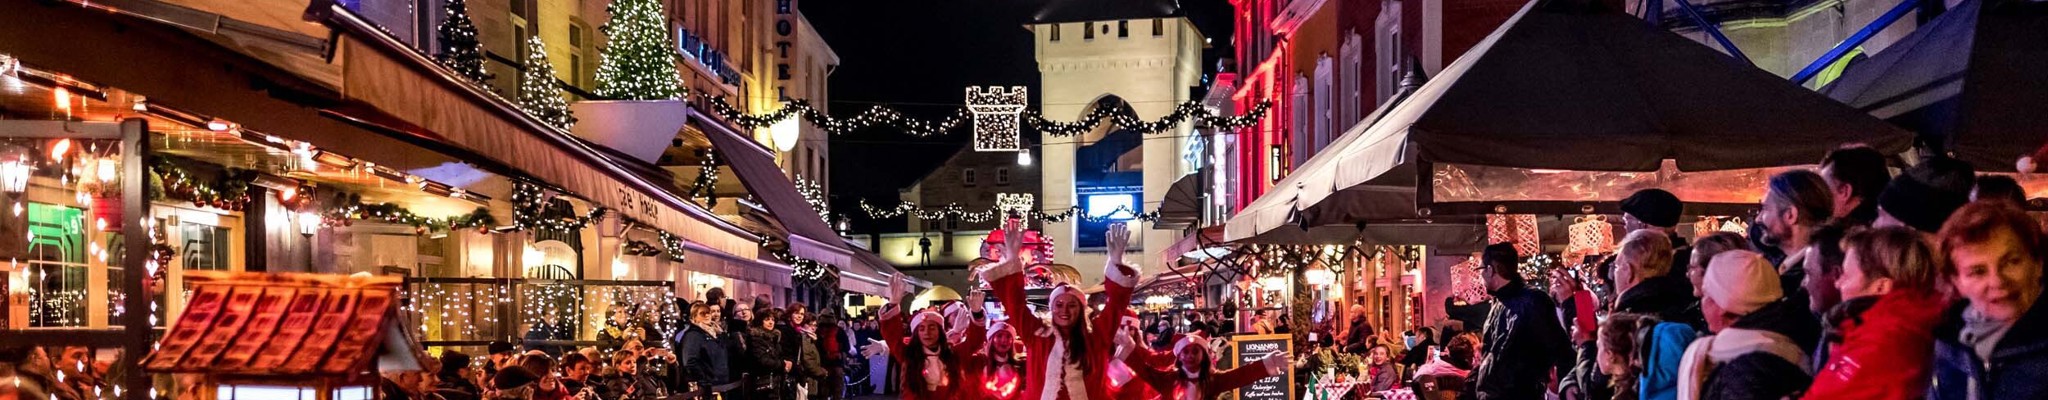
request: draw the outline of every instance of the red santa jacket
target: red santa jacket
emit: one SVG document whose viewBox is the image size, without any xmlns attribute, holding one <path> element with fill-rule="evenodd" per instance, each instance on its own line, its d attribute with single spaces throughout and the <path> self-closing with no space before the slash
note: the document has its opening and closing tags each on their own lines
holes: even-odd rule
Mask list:
<svg viewBox="0 0 2048 400">
<path fill-rule="evenodd" d="M 922 372 L 905 370 L 898 374 L 903 400 L 940 400 L 973 399 L 977 394 L 980 382 L 965 371 L 971 371 L 971 355 L 980 349 L 985 338 L 984 327 L 979 323 L 970 325 L 964 339 L 950 346 L 957 365 L 946 365 L 947 370 L 960 371 L 953 381 L 921 396 L 909 387 L 912 383 L 911 375 Z M 882 315 L 880 332 L 897 364 L 908 368 L 911 356 L 917 356 L 923 345 L 913 343 L 914 338 L 908 337 L 905 332 L 906 326 L 900 314 L 893 307 Z"/>
<path fill-rule="evenodd" d="M 1844 322 L 1842 343 L 1834 348 L 1829 360 L 1815 377 L 1804 398 L 1809 399 L 1919 399 L 1926 396 L 1932 376 L 1934 329 L 1939 324 L 1948 303 L 1941 294 L 1929 291 L 1894 291 L 1883 296 L 1869 309 L 1861 315 L 1861 324 L 1853 318 Z"/>
<path fill-rule="evenodd" d="M 1026 372 L 1022 362 L 1013 366 L 1012 373 L 1007 379 L 1000 378 L 991 373 L 990 366 L 994 361 L 989 349 L 984 348 L 969 357 L 964 364 L 966 368 L 963 375 L 968 377 L 967 382 L 973 383 L 979 387 L 970 397 L 966 397 L 961 400 L 1021 400 Z"/>
<path fill-rule="evenodd" d="M 995 265 L 987 273 L 986 279 L 990 279 L 993 293 L 1003 307 L 1009 323 L 1016 328 L 1027 354 L 1024 390 L 1020 400 L 1042 400 L 1048 385 L 1060 385 L 1060 382 L 1046 382 L 1047 367 L 1060 367 L 1064 361 L 1050 359 L 1052 347 L 1060 341 L 1047 322 L 1032 314 L 1026 302 L 1024 289 L 1025 279 L 1022 266 L 1012 262 Z M 1135 268 L 1127 265 L 1116 265 L 1105 269 L 1104 293 L 1107 297 L 1106 307 L 1092 316 L 1086 338 L 1077 338 L 1069 340 L 1087 340 L 1088 350 L 1083 356 L 1084 370 L 1091 374 L 1084 379 L 1087 400 L 1115 400 L 1116 391 L 1107 376 L 1111 354 L 1114 350 L 1113 340 L 1121 317 L 1129 313 L 1128 307 L 1137 278 Z M 1071 400 L 1081 400 L 1072 392 L 1068 392 Z"/>
<path fill-rule="evenodd" d="M 1125 363 L 1131 366 L 1137 376 L 1135 380 L 1159 395 L 1161 399 L 1170 400 L 1182 399 L 1190 378 L 1174 363 L 1165 368 L 1156 367 L 1161 359 L 1171 359 L 1171 355 L 1159 353 L 1141 347 L 1125 357 Z M 1254 362 L 1226 371 L 1209 373 L 1194 385 L 1200 392 L 1198 399 L 1213 399 L 1221 394 L 1247 385 L 1273 375 L 1264 362 Z"/>
</svg>

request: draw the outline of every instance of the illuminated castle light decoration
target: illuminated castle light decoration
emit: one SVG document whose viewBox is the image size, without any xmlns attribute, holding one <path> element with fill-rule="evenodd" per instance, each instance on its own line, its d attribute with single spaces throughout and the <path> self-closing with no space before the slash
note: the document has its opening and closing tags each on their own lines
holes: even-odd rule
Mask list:
<svg viewBox="0 0 2048 400">
<path fill-rule="evenodd" d="M 1020 115 L 1024 110 L 1028 100 L 1027 89 L 1022 86 L 1001 87 L 997 86 L 967 87 L 966 92 L 967 107 L 972 114 L 974 133 L 974 144 L 976 152 L 1014 152 L 1022 150 L 1020 123 Z"/>
</svg>

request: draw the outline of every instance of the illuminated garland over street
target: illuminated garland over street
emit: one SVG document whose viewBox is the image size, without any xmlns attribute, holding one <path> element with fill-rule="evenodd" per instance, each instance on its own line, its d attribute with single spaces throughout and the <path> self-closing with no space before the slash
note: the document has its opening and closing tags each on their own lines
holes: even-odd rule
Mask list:
<svg viewBox="0 0 2048 400">
<path fill-rule="evenodd" d="M 937 121 L 909 117 L 889 107 L 876 105 L 850 117 L 832 117 L 812 107 L 806 99 L 783 100 L 780 110 L 762 114 L 747 114 L 735 108 L 722 96 L 698 93 L 698 97 L 709 103 L 714 111 L 726 120 L 748 129 L 765 127 L 786 119 L 799 116 L 827 132 L 842 134 L 873 126 L 891 127 L 919 137 L 941 135 L 972 120 L 966 106 Z M 1060 137 L 1071 137 L 1089 131 L 1107 119 L 1117 127 L 1152 134 L 1163 132 L 1192 119 L 1220 129 L 1237 129 L 1252 125 L 1262 119 L 1271 107 L 1271 101 L 1261 101 L 1243 116 L 1221 116 L 1213 114 L 1198 102 L 1191 101 L 1178 104 L 1171 113 L 1157 120 L 1145 121 L 1126 113 L 1119 113 L 1117 107 L 1097 107 L 1086 116 L 1075 122 L 1050 121 L 1036 110 L 1023 111 L 1023 119 L 1036 130 Z"/>
<path fill-rule="evenodd" d="M 982 211 L 968 211 L 956 202 L 937 209 L 919 209 L 916 203 L 904 202 L 895 207 L 886 209 L 876 208 L 863 200 L 858 203 L 871 219 L 886 219 L 909 215 L 925 220 L 957 219 L 962 222 L 977 223 L 992 221 L 1005 213 L 1003 206 L 994 206 Z M 1109 217 L 1120 214 L 1130 215 L 1132 219 L 1142 221 L 1153 221 L 1159 218 L 1158 210 L 1141 213 L 1134 209 L 1124 206 L 1119 206 L 1100 217 L 1090 216 L 1083 212 L 1081 207 L 1075 206 L 1056 213 L 1050 213 L 1039 210 L 1024 210 L 1022 217 L 1040 221 L 1056 223 L 1076 219 L 1086 222 L 1102 222 L 1125 219 Z"/>
</svg>

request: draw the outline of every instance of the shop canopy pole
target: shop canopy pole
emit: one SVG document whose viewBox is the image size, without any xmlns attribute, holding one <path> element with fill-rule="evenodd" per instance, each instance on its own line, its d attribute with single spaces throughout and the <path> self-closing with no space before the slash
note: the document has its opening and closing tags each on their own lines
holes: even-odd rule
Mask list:
<svg viewBox="0 0 2048 400">
<path fill-rule="evenodd" d="M 124 310 L 122 321 L 126 337 L 120 362 L 129 366 L 120 386 L 126 389 L 119 397 L 131 400 L 146 400 L 150 398 L 151 375 L 143 372 L 141 362 L 151 347 L 150 339 L 152 310 L 148 307 L 151 296 L 146 292 L 146 282 L 152 274 L 146 263 L 153 258 L 149 224 L 153 222 L 150 216 L 146 188 L 149 180 L 145 161 L 149 152 L 147 120 L 139 118 L 127 118 L 120 123 L 122 179 L 121 186 L 122 228 L 124 252 L 122 263 L 124 271 L 122 282 Z"/>
</svg>

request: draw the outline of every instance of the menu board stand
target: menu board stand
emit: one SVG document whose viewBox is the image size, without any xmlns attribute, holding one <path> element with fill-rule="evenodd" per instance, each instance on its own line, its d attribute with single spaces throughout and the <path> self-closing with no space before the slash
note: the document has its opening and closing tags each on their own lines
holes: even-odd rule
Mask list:
<svg viewBox="0 0 2048 400">
<path fill-rule="evenodd" d="M 1247 365 L 1259 362 L 1270 354 L 1287 351 L 1293 348 L 1292 343 L 1293 336 L 1288 334 L 1271 334 L 1267 335 L 1239 335 L 1230 337 L 1228 347 L 1218 362 L 1222 371 L 1241 365 Z M 1295 384 L 1292 368 L 1286 368 L 1281 374 L 1270 376 L 1238 389 L 1219 396 L 1219 400 L 1289 400 L 1294 398 L 1292 394 Z"/>
</svg>

